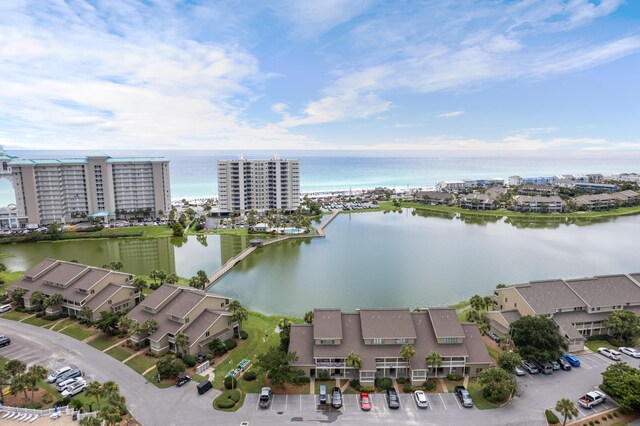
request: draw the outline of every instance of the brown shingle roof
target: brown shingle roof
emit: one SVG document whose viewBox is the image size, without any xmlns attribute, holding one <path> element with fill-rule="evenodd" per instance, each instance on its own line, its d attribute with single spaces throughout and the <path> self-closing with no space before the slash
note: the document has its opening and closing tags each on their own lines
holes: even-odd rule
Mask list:
<svg viewBox="0 0 640 426">
<path fill-rule="evenodd" d="M 183 290 L 167 304 L 163 312 L 167 314 L 182 318 L 196 306 L 200 302 L 207 296 L 201 293 L 200 294 L 185 290 Z"/>
<path fill-rule="evenodd" d="M 220 312 L 216 312 L 211 310 L 205 309 L 189 326 L 184 329 L 184 333 L 189 336 L 189 345 L 191 346 L 196 343 L 197 339 L 208 329 L 222 316 Z M 231 314 L 225 313 L 229 316 Z"/>
<path fill-rule="evenodd" d="M 342 312 L 338 309 L 315 309 L 314 312 L 313 322 L 314 326 L 313 331 L 313 339 L 342 339 Z"/>
<path fill-rule="evenodd" d="M 416 355 L 410 360 L 411 368 L 416 369 L 423 369 L 427 368 L 426 363 L 426 357 L 430 352 L 434 351 L 438 353 L 442 356 L 449 356 L 464 357 L 468 356 L 468 351 L 463 343 L 445 344 L 439 344 L 435 333 L 433 327 L 428 311 L 426 312 L 418 312 L 410 313 L 418 335 L 414 347 L 416 351 Z M 458 322 L 457 315 L 450 320 Z"/>
<path fill-rule="evenodd" d="M 289 351 L 297 353 L 298 359 L 295 363 L 295 365 L 314 365 L 313 353 L 314 347 L 314 335 L 313 337 L 314 329 L 313 331 L 314 325 L 307 324 L 291 325 Z"/>
<path fill-rule="evenodd" d="M 110 283 L 99 292 L 91 299 L 86 303 L 86 306 L 90 307 L 92 310 L 97 308 L 116 294 L 121 287 L 115 284 Z"/>
<path fill-rule="evenodd" d="M 640 287 L 624 275 L 610 275 L 608 276 L 598 276 L 593 278 L 589 278 L 570 280 L 566 280 L 567 285 L 587 303 L 591 307 L 607 307 L 619 305 L 623 305 L 628 302 L 634 303 L 640 303 Z"/>
<path fill-rule="evenodd" d="M 376 309 L 374 310 L 360 310 L 360 317 L 363 339 L 383 338 L 384 339 L 399 338 L 416 339 L 416 332 L 414 328 L 410 313 L 407 309 Z"/>
<path fill-rule="evenodd" d="M 27 278 L 32 279 L 57 262 L 55 259 L 47 258 L 42 261 L 36 265 L 26 271 L 24 275 Z"/>
<path fill-rule="evenodd" d="M 472 363 L 493 364 L 493 360 L 489 354 L 486 346 L 476 324 L 463 324 L 462 327 L 465 334 L 464 345 L 468 352 L 468 357 L 467 362 Z"/>
<path fill-rule="evenodd" d="M 87 269 L 87 266 L 73 263 L 59 262 L 52 269 L 44 273 L 39 279 L 57 284 L 66 285 L 71 280 Z"/>
<path fill-rule="evenodd" d="M 459 322 L 455 309 L 445 308 L 432 308 L 428 310 L 431 322 L 433 326 L 435 334 L 437 338 L 454 337 L 464 337 L 464 332 Z"/>
<path fill-rule="evenodd" d="M 78 280 L 73 283 L 74 287 L 87 290 L 103 279 L 110 274 L 110 271 L 99 269 L 91 269 L 80 277 Z"/>
<path fill-rule="evenodd" d="M 177 286 L 168 284 L 164 284 L 154 291 L 143 300 L 140 305 L 148 307 L 153 309 L 157 309 L 157 307 L 174 293 L 180 290 Z"/>
<path fill-rule="evenodd" d="M 537 314 L 549 314 L 554 312 L 556 308 L 571 308 L 586 305 L 562 280 L 549 280 L 547 281 L 536 281 L 526 284 L 516 286 L 517 290 Z"/>
<path fill-rule="evenodd" d="M 516 310 L 509 310 L 505 311 L 502 311 L 501 314 L 508 324 L 510 324 L 517 320 L 521 318 L 521 317 L 520 313 Z"/>
</svg>

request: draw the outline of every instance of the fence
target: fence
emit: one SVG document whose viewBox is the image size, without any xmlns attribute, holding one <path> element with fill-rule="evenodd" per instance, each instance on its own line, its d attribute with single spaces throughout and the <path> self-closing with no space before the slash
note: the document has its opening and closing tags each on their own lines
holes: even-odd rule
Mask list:
<svg viewBox="0 0 640 426">
<path fill-rule="evenodd" d="M 55 408 L 43 409 L 45 410 L 24 408 L 5 406 L 0 406 L 0 411 L 9 412 L 25 413 L 32 415 L 34 414 L 40 417 L 47 417 L 55 413 Z M 72 415 L 77 411 L 67 406 L 58 407 L 58 412 L 62 415 Z M 77 419 L 79 420 L 86 417 L 96 417 L 98 413 L 96 412 L 92 412 L 88 413 L 77 413 Z"/>
</svg>

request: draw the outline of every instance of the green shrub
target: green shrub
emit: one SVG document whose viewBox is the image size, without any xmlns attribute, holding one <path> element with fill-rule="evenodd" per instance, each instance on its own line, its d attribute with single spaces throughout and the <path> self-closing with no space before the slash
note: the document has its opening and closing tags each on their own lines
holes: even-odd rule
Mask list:
<svg viewBox="0 0 640 426">
<path fill-rule="evenodd" d="M 41 318 L 44 314 L 44 312 L 40 311 L 36 313 L 36 318 Z"/>
<path fill-rule="evenodd" d="M 601 419 L 604 421 L 608 420 L 607 419 L 606 415 L 605 417 L 604 415 Z"/>
<path fill-rule="evenodd" d="M 224 341 L 224 343 L 228 351 L 229 351 L 237 347 L 237 343 L 233 340 L 232 339 L 228 339 Z"/>
<path fill-rule="evenodd" d="M 230 399 L 237 403 L 238 402 L 240 401 L 241 395 L 240 391 L 238 390 L 232 390 L 224 393 L 227 393 L 229 399 Z"/>
<path fill-rule="evenodd" d="M 310 378 L 306 376 L 300 376 L 294 379 L 296 380 L 294 381 L 296 385 L 309 384 L 310 382 Z"/>
<path fill-rule="evenodd" d="M 427 391 L 431 392 L 436 390 L 437 388 L 437 383 L 433 381 L 426 381 L 422 386 L 425 391 Z"/>
<path fill-rule="evenodd" d="M 231 377 L 226 377 L 224 380 L 224 387 L 227 389 L 232 389 L 232 386 L 234 389 L 237 385 L 237 379 L 233 378 L 230 376 Z M 232 381 L 233 379 L 233 383 Z"/>
<path fill-rule="evenodd" d="M 385 391 L 393 387 L 392 379 L 387 377 L 382 377 L 384 378 L 379 378 L 375 379 L 375 387 L 381 391 Z"/>
<path fill-rule="evenodd" d="M 413 389 L 411 383 L 408 381 L 403 384 L 403 392 L 407 393 L 411 393 Z"/>
<path fill-rule="evenodd" d="M 453 373 L 449 373 L 451 374 L 447 374 L 446 378 L 449 380 L 454 381 L 459 381 L 463 379 L 462 375 L 461 374 Z"/>
<path fill-rule="evenodd" d="M 597 425 L 601 423 L 600 422 L 599 420 L 595 420 L 595 422 L 593 422 Z"/>
<path fill-rule="evenodd" d="M 360 387 L 360 392 L 373 393 L 375 392 L 375 388 L 369 387 Z"/>
<path fill-rule="evenodd" d="M 552 411 L 547 409 L 546 411 L 545 409 L 545 415 L 548 423 L 551 424 L 555 424 L 559 423 L 559 420 L 555 413 Z"/>
<path fill-rule="evenodd" d="M 327 370 L 321 370 L 318 374 L 318 380 L 330 380 L 331 377 L 329 371 Z"/>
<path fill-rule="evenodd" d="M 617 411 L 614 411 L 613 414 L 614 417 L 618 417 L 619 415 Z"/>
<path fill-rule="evenodd" d="M 246 340 L 248 338 L 249 334 L 245 330 L 241 330 L 240 333 L 240 337 L 242 340 Z"/>
<path fill-rule="evenodd" d="M 589 426 L 594 426 L 594 422 L 592 421 L 590 421 L 589 424 Z"/>
<path fill-rule="evenodd" d="M 229 409 L 234 407 L 236 403 L 236 402 L 231 399 L 220 399 L 216 401 L 216 405 L 218 408 L 225 409 Z"/>
<path fill-rule="evenodd" d="M 192 355 L 183 355 L 182 360 L 188 368 L 189 367 L 194 367 L 196 364 L 196 360 L 194 356 Z"/>
<path fill-rule="evenodd" d="M 253 371 L 248 371 L 243 375 L 243 379 L 246 381 L 252 381 L 256 379 L 257 378 L 257 374 Z"/>
<path fill-rule="evenodd" d="M 611 413 L 608 413 L 607 415 L 608 419 L 612 419 L 613 417 Z"/>
<path fill-rule="evenodd" d="M 352 379 L 349 383 L 350 386 L 357 391 L 360 391 L 361 387 L 360 381 L 356 379 Z"/>
<path fill-rule="evenodd" d="M 407 380 L 406 378 L 402 377 L 398 378 L 396 380 L 398 384 L 405 384 Z"/>
</svg>

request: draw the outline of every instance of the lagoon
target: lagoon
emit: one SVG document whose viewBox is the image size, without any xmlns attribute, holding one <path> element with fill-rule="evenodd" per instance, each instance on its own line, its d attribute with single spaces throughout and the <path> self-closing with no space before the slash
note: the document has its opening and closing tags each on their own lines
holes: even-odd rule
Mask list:
<svg viewBox="0 0 640 426">
<path fill-rule="evenodd" d="M 476 215 L 420 212 L 405 208 L 401 213 L 366 212 L 339 215 L 325 230 L 326 238 L 290 240 L 258 249 L 208 290 L 238 299 L 249 308 L 268 314 L 300 315 L 315 307 L 335 307 L 350 311 L 362 307 L 419 307 L 450 305 L 476 294 L 489 295 L 498 283 L 510 284 L 542 279 L 580 277 L 601 274 L 638 272 L 637 239 L 640 216 L 619 217 L 590 221 L 558 219 L 504 219 L 484 218 Z M 0 245 L 0 253 L 11 255 L 0 260 L 13 270 L 25 270 L 47 257 L 78 261 L 98 266 L 114 261 L 123 261 L 125 271 L 135 274 L 148 274 L 152 268 L 191 278 L 200 268 L 210 274 L 249 245 L 249 236 L 208 235 L 183 238 L 134 238 L 83 240 Z"/>
</svg>

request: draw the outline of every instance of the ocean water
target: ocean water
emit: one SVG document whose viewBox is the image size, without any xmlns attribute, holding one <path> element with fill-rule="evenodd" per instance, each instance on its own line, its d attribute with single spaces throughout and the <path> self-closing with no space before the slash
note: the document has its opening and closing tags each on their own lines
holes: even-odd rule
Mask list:
<svg viewBox="0 0 640 426">
<path fill-rule="evenodd" d="M 301 192 L 316 192 L 332 190 L 356 190 L 384 186 L 397 189 L 433 187 L 440 180 L 494 177 L 506 178 L 516 174 L 524 177 L 595 173 L 640 172 L 640 152 L 529 152 L 517 154 L 458 152 L 427 152 L 408 153 L 358 152 L 286 151 L 282 152 L 250 151 L 104 151 L 110 156 L 164 156 L 170 160 L 172 199 L 207 197 L 217 194 L 216 160 L 238 158 L 241 154 L 246 158 L 270 158 L 277 155 L 283 158 L 299 159 L 301 170 Z M 26 158 L 41 158 L 74 157 L 98 153 L 94 151 L 29 151 L 7 150 L 8 154 Z M 0 206 L 14 201 L 13 189 L 6 179 L 0 179 Z"/>
</svg>

